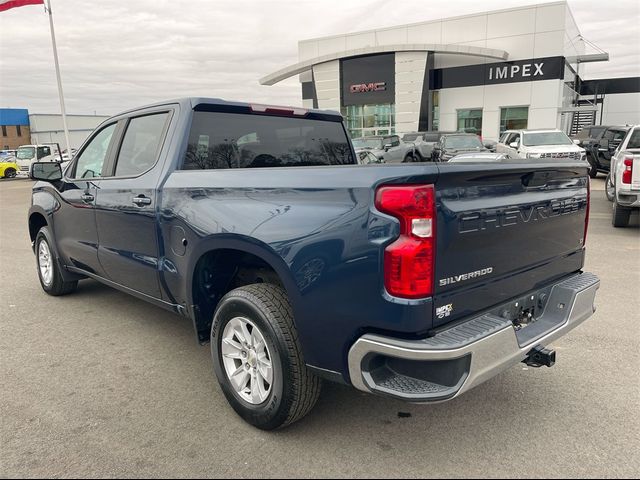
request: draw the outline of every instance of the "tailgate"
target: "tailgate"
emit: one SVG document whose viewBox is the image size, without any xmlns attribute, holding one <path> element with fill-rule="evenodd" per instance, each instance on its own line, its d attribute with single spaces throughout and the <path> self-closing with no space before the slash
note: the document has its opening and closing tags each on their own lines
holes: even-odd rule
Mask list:
<svg viewBox="0 0 640 480">
<path fill-rule="evenodd" d="M 434 326 L 441 325 L 473 313 L 477 313 L 510 299 L 541 287 L 557 279 L 581 269 L 584 255 L 583 246 L 588 200 L 588 182 L 587 169 L 575 163 L 555 163 L 544 164 L 511 164 L 487 165 L 439 164 L 440 174 L 436 184 L 437 200 L 437 225 Z"/>
</svg>

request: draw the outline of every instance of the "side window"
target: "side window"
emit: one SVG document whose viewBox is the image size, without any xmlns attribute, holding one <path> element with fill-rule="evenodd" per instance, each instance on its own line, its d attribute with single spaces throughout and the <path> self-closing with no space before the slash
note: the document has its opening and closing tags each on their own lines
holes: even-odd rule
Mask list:
<svg viewBox="0 0 640 480">
<path fill-rule="evenodd" d="M 150 169 L 155 164 L 163 138 L 163 133 L 169 112 L 162 113 L 133 118 L 129 121 L 116 162 L 115 177 L 129 176 L 136 176 Z"/>
<path fill-rule="evenodd" d="M 499 140 L 499 143 L 506 144 L 507 144 L 507 141 L 510 136 L 510 133 L 506 132 L 508 133 L 504 133 Z"/>
<path fill-rule="evenodd" d="M 76 163 L 75 169 L 74 178 L 87 178 L 100 177 L 102 169 L 108 150 L 110 142 L 116 127 L 115 123 L 104 128 L 98 133 L 93 138 L 80 154 Z"/>
<path fill-rule="evenodd" d="M 400 140 L 399 136 L 392 136 L 390 140 L 393 147 L 396 147 L 400 145 Z"/>
<path fill-rule="evenodd" d="M 38 147 L 37 150 L 37 158 L 40 159 L 51 154 L 50 147 Z"/>
</svg>

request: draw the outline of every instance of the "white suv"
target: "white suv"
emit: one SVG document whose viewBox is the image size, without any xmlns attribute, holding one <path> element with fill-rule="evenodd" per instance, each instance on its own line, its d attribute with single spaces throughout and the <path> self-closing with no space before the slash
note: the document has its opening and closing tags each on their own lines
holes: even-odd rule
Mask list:
<svg viewBox="0 0 640 480">
<path fill-rule="evenodd" d="M 574 143 L 564 132 L 554 129 L 546 129 L 544 130 L 509 130 L 504 132 L 496 146 L 496 152 L 508 154 L 512 158 L 527 158 L 531 159 L 544 158 L 549 158 L 582 160 L 586 160 L 585 150 Z"/>
</svg>

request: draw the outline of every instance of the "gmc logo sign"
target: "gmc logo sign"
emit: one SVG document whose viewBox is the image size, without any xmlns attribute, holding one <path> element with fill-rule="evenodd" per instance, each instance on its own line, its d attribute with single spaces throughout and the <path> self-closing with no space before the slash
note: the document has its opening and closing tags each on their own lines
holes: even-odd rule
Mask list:
<svg viewBox="0 0 640 480">
<path fill-rule="evenodd" d="M 357 93 L 377 91 L 386 91 L 386 82 L 375 82 L 377 83 L 358 84 L 350 85 L 350 93 Z"/>
</svg>

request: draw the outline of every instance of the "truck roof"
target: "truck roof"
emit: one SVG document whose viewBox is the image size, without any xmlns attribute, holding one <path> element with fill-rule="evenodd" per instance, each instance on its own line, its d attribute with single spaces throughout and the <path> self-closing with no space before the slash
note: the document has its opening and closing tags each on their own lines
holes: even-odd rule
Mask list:
<svg viewBox="0 0 640 480">
<path fill-rule="evenodd" d="M 205 97 L 183 97 L 162 101 L 156 102 L 123 111 L 114 116 L 126 115 L 140 110 L 167 105 L 178 104 L 184 108 L 193 109 L 199 105 L 213 105 L 233 107 L 241 107 L 264 106 L 272 108 L 291 109 L 303 109 L 310 113 L 315 113 L 336 116 L 342 118 L 341 112 L 330 110 L 310 109 L 302 107 L 275 105 L 267 105 L 260 102 L 246 102 L 230 101 L 219 98 Z"/>
</svg>

